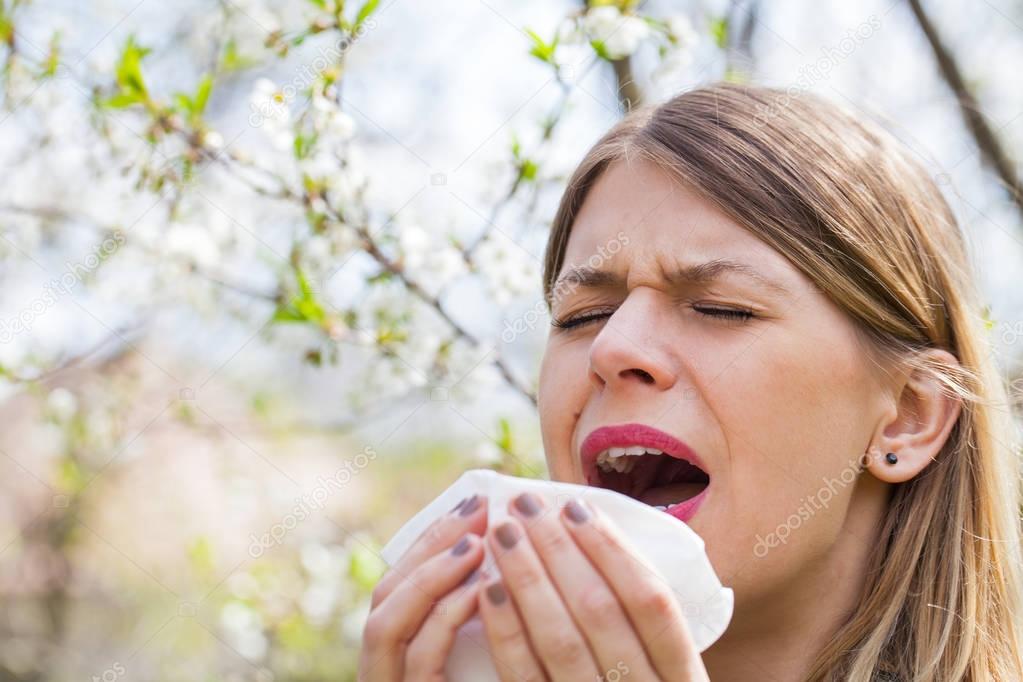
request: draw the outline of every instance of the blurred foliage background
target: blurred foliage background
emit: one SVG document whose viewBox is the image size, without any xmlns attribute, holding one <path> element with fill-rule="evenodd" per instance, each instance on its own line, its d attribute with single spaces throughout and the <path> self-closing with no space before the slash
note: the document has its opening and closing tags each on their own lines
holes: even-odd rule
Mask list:
<svg viewBox="0 0 1023 682">
<path fill-rule="evenodd" d="M 823 94 L 881 120 L 925 162 L 962 219 L 988 306 L 988 323 L 1007 379 L 1020 395 L 1021 306 L 1023 95 L 1017 67 L 1023 57 L 1023 4 L 1014 0 L 869 1 L 501 2 L 494 0 L 193 0 L 165 4 L 149 0 L 0 0 L 0 514 L 0 680 L 352 680 L 369 593 L 384 568 L 377 552 L 392 532 L 468 467 L 490 467 L 523 476 L 544 476 L 534 383 L 548 323 L 540 285 L 541 250 L 565 179 L 588 147 L 629 109 L 713 80 L 750 81 Z"/>
</svg>

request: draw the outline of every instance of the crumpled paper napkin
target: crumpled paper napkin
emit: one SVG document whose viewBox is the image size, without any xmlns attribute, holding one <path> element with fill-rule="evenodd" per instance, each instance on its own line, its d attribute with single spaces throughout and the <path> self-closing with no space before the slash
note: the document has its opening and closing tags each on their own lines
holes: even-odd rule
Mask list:
<svg viewBox="0 0 1023 682">
<path fill-rule="evenodd" d="M 382 550 L 381 556 L 388 565 L 393 566 L 435 518 L 447 513 L 461 499 L 475 493 L 487 496 L 489 525 L 496 524 L 509 517 L 508 502 L 518 494 L 528 491 L 540 496 L 550 507 L 560 507 L 573 497 L 583 499 L 606 514 L 618 527 L 646 561 L 663 579 L 677 597 L 698 650 L 702 652 L 721 636 L 731 619 L 734 599 L 732 590 L 722 586 L 707 557 L 702 539 L 684 523 L 639 501 L 614 491 L 584 485 L 514 477 L 483 469 L 468 470 L 442 493 L 403 525 Z M 452 682 L 498 682 L 499 678 L 490 656 L 482 621 L 474 615 L 458 632 L 446 665 L 446 678 Z M 483 564 L 492 576 L 500 573 L 487 548 Z"/>
</svg>

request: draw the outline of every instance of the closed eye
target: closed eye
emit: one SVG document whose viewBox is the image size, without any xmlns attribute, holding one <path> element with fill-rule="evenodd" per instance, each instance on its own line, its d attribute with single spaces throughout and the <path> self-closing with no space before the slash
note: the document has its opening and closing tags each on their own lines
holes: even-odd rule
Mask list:
<svg viewBox="0 0 1023 682">
<path fill-rule="evenodd" d="M 704 316 L 732 321 L 742 322 L 754 317 L 754 313 L 748 310 L 740 309 L 716 308 L 701 306 L 694 306 L 693 309 Z M 606 318 L 613 314 L 614 310 L 590 312 L 566 320 L 555 318 L 551 320 L 552 326 L 562 329 L 568 329 L 578 327 L 594 321 Z"/>
<path fill-rule="evenodd" d="M 603 319 L 609 317 L 615 311 L 609 310 L 610 311 L 590 312 L 565 320 L 556 318 L 552 318 L 551 325 L 556 328 L 565 329 L 574 328 L 599 319 Z"/>
<path fill-rule="evenodd" d="M 704 315 L 731 320 L 744 321 L 754 317 L 753 311 L 742 309 L 712 308 L 694 306 L 694 310 Z"/>
</svg>

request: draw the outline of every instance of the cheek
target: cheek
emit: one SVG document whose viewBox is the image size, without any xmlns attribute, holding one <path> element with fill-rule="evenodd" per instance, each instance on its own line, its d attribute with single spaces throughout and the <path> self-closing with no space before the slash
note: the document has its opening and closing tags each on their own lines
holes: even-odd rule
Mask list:
<svg viewBox="0 0 1023 682">
<path fill-rule="evenodd" d="M 586 347 L 581 343 L 568 344 L 549 338 L 540 367 L 538 391 L 538 409 L 545 456 L 551 478 L 560 481 L 581 482 L 581 475 L 578 471 L 572 452 L 573 445 L 572 438 L 579 415 L 585 404 L 587 389 L 588 356 Z"/>
<path fill-rule="evenodd" d="M 719 558 L 733 570 L 752 565 L 757 576 L 750 590 L 765 589 L 769 574 L 781 581 L 799 572 L 800 567 L 827 552 L 840 538 L 857 476 L 857 465 L 870 429 L 866 396 L 867 376 L 861 353 L 845 329 L 833 325 L 824 339 L 777 328 L 769 329 L 740 356 L 733 358 L 727 369 L 703 375 L 714 379 L 704 390 L 710 409 L 721 426 L 728 460 L 722 512 L 731 531 L 723 527 L 721 537 L 729 536 L 728 546 L 713 547 Z M 712 530 L 708 533 L 709 550 L 715 543 Z"/>
</svg>

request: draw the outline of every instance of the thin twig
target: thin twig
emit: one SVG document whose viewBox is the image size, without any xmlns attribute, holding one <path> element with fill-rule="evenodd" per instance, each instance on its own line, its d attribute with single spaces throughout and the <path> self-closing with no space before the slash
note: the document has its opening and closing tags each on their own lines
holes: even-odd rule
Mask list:
<svg viewBox="0 0 1023 682">
<path fill-rule="evenodd" d="M 416 281 L 408 276 L 400 264 L 394 261 L 384 254 L 369 232 L 365 227 L 355 227 L 356 232 L 363 241 L 363 246 L 367 253 L 385 270 L 400 280 L 405 288 L 436 311 L 451 327 L 459 336 L 476 347 L 483 347 L 482 342 L 449 314 L 445 309 L 438 298 L 430 294 Z M 509 385 L 529 400 L 536 407 L 537 399 L 533 392 L 514 375 L 503 359 L 496 355 L 490 360 Z"/>
<path fill-rule="evenodd" d="M 998 176 L 1020 214 L 1023 218 L 1023 186 L 1009 154 L 984 115 L 975 95 L 967 84 L 957 61 L 941 37 L 935 25 L 922 6 L 920 0 L 909 0 L 910 8 L 934 55 L 940 74 L 956 97 L 961 115 L 979 149 L 982 159 Z"/>
</svg>

